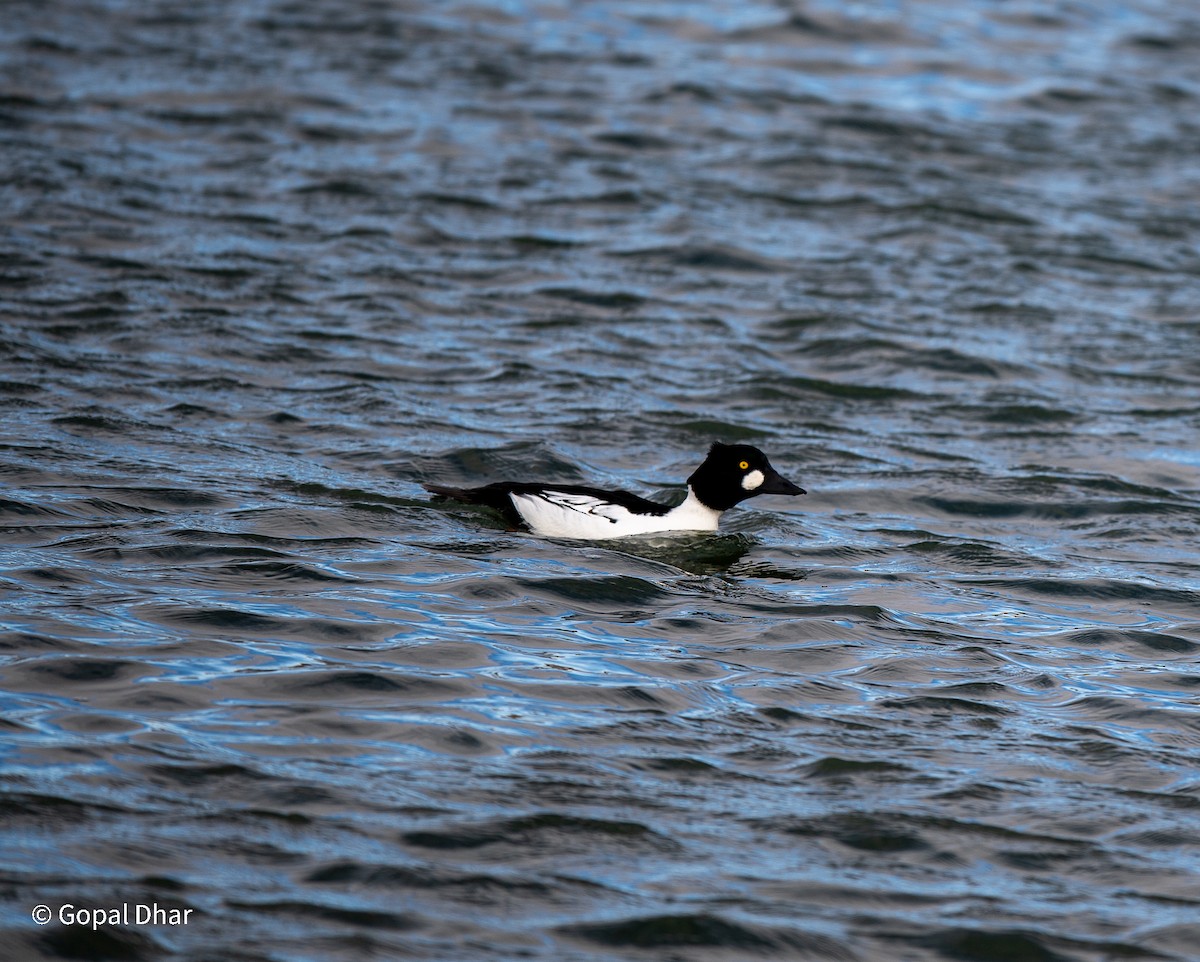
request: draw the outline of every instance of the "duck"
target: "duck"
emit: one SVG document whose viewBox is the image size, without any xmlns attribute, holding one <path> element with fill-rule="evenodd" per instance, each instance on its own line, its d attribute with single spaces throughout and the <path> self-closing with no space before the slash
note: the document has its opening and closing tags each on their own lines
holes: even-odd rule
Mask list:
<svg viewBox="0 0 1200 962">
<path fill-rule="evenodd" d="M 687 479 L 688 494 L 683 502 L 675 506 L 665 505 L 622 490 L 609 490 L 584 485 L 501 481 L 478 487 L 462 488 L 426 483 L 425 488 L 437 498 L 484 506 L 498 511 L 513 528 L 526 530 L 543 537 L 589 540 L 606 540 L 646 534 L 718 531 L 721 514 L 748 499 L 765 494 L 795 496 L 807 493 L 773 468 L 764 452 L 752 445 L 715 442 L 698 468 Z"/>
</svg>

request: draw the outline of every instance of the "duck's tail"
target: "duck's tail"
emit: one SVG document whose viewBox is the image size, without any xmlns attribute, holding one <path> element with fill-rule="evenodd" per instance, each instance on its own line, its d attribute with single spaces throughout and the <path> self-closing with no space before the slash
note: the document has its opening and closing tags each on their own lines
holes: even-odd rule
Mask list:
<svg viewBox="0 0 1200 962">
<path fill-rule="evenodd" d="M 437 498 L 449 499 L 467 502 L 472 500 L 470 490 L 457 487 L 433 484 L 424 484 L 423 487 Z"/>
</svg>

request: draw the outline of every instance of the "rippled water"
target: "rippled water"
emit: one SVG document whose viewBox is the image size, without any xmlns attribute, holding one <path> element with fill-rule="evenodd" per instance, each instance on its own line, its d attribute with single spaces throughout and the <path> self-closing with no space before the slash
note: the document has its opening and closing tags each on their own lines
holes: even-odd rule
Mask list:
<svg viewBox="0 0 1200 962">
<path fill-rule="evenodd" d="M 0 24 L 0 621 L 0 835 L 5 958 L 717 960 L 1186 960 L 1200 957 L 1200 166 L 1200 20 L 1189 4 L 1014 2 L 507 2 L 6 0 Z M 751 441 L 811 493 L 801 500 L 762 498 L 729 515 L 720 536 L 608 544 L 559 543 L 509 531 L 483 511 L 429 504 L 420 484 L 542 478 L 618 486 L 669 499 L 716 439 Z M 32 910 L 129 904 L 194 910 L 187 925 L 36 925 Z"/>
</svg>

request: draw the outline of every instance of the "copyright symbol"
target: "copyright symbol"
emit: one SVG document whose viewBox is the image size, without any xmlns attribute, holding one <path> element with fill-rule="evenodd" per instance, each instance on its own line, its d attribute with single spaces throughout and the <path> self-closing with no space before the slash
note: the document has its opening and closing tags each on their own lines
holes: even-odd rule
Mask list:
<svg viewBox="0 0 1200 962">
<path fill-rule="evenodd" d="M 48 923 L 52 920 L 52 911 L 47 905 L 41 904 L 34 907 L 32 911 L 32 917 L 34 922 L 40 925 L 44 925 Z"/>
</svg>

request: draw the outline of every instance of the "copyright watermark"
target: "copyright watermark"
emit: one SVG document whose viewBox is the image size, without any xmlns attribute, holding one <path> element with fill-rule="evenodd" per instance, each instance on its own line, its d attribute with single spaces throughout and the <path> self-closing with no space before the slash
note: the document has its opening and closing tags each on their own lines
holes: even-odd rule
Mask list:
<svg viewBox="0 0 1200 962">
<path fill-rule="evenodd" d="M 179 926 L 189 924 L 194 908 L 175 908 L 152 903 L 126 903 L 114 906 L 100 907 L 80 907 L 70 903 L 62 904 L 56 911 L 46 904 L 35 905 L 31 913 L 33 921 L 39 925 L 45 925 L 57 919 L 60 924 L 89 927 L 94 930 L 109 925 L 156 925 Z"/>
</svg>

